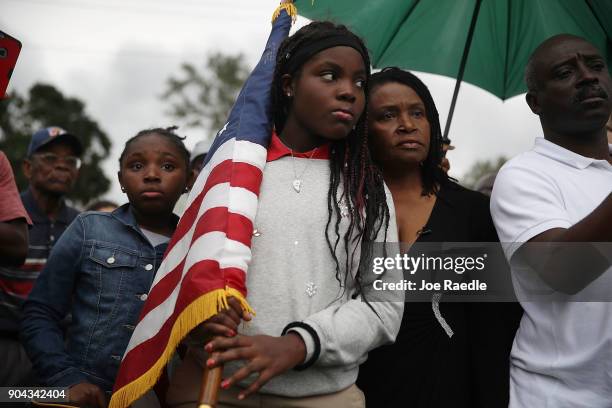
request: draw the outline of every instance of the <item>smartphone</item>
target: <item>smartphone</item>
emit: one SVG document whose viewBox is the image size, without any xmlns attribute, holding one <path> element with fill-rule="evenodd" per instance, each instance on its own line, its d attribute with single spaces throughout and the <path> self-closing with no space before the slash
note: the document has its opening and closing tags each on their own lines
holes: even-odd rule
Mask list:
<svg viewBox="0 0 612 408">
<path fill-rule="evenodd" d="M 0 99 L 5 97 L 6 90 L 18 58 L 22 45 L 20 41 L 1 31 L 0 32 Z"/>
</svg>

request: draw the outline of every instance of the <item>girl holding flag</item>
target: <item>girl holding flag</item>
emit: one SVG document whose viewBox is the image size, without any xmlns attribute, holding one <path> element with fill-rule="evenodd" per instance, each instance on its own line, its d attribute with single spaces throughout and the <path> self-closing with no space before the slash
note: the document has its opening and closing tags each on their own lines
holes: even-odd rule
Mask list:
<svg viewBox="0 0 612 408">
<path fill-rule="evenodd" d="M 154 385 L 178 344 L 188 335 L 199 342 L 189 348 L 181 365 L 174 370 L 166 400 L 172 407 L 214 406 L 215 396 L 207 386 L 198 396 L 204 366 L 216 370 L 225 364 L 218 406 L 315 407 L 364 407 L 363 393 L 355 386 L 358 368 L 370 350 L 395 339 L 400 323 L 404 300 L 397 295 L 376 303 L 363 293 L 372 274 L 369 270 L 374 251 L 380 249 L 385 241 L 398 243 L 392 199 L 370 157 L 365 123 L 366 89 L 370 74 L 369 56 L 363 42 L 348 29 L 328 22 L 313 22 L 286 39 L 295 10 L 290 1 L 283 1 L 273 20 L 272 30 L 263 55 L 237 97 L 226 125 L 218 132 L 187 202 L 187 207 L 171 240 L 121 364 L 110 408 L 126 407 Z M 375 278 L 390 281 L 401 281 L 400 272 L 393 270 Z M 204 331 L 217 337 L 211 341 L 197 338 Z M 237 325 L 253 311 L 257 313 L 247 324 Z"/>
<path fill-rule="evenodd" d="M 345 27 L 326 22 L 312 22 L 284 41 L 279 48 L 271 89 L 274 130 L 268 147 L 255 220 L 252 253 L 246 281 L 249 292 L 247 299 L 258 315 L 241 327 L 235 336 L 219 336 L 202 347 L 192 347 L 173 377 L 168 394 L 168 403 L 174 407 L 187 407 L 195 404 L 203 367 L 225 366 L 218 406 L 315 407 L 365 407 L 364 394 L 354 385 L 359 366 L 371 349 L 393 341 L 398 331 L 403 306 L 401 302 L 364 302 L 362 289 L 375 242 L 397 242 L 393 205 L 380 173 L 371 162 L 365 123 L 366 89 L 370 73 L 369 57 L 363 42 Z"/>
</svg>

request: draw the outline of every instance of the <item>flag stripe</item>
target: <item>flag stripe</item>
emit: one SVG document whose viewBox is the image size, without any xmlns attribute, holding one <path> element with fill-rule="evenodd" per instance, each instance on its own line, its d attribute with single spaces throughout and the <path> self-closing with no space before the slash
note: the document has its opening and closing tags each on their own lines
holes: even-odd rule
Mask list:
<svg viewBox="0 0 612 408">
<path fill-rule="evenodd" d="M 210 160 L 202 169 L 191 191 L 202 191 L 203 188 L 212 170 L 225 160 L 230 160 L 235 163 L 247 163 L 261 170 L 265 165 L 267 154 L 267 150 L 264 146 L 244 140 L 240 141 L 235 141 L 235 139 L 231 139 L 224 142 L 214 155 L 209 152 L 207 159 L 210 155 Z M 187 207 L 190 207 L 192 202 L 197 196 L 190 193 L 187 203 Z"/>
<path fill-rule="evenodd" d="M 222 207 L 211 208 L 198 222 L 193 237 L 190 241 L 194 241 L 205 234 L 214 231 L 225 232 L 228 238 L 239 242 L 246 246 L 250 246 L 251 238 L 252 224 L 250 220 L 242 215 L 229 213 L 226 208 Z M 180 263 L 151 289 L 148 299 L 141 312 L 142 317 L 161 304 L 164 299 L 168 297 L 176 287 L 182 277 L 186 259 L 182 259 Z M 227 232 L 225 220 L 227 220 L 229 225 L 234 223 L 248 225 L 249 227 L 234 228 Z"/>
<path fill-rule="evenodd" d="M 215 231 L 203 235 L 195 240 L 185 260 L 184 271 L 189 272 L 192 266 L 202 260 L 212 260 L 218 262 L 223 269 L 228 268 L 236 268 L 246 272 L 246 266 L 251 257 L 250 248 L 236 241 L 228 240 L 225 233 Z M 159 305 L 143 316 L 139 324 L 142 330 L 134 331 L 127 349 L 126 353 L 136 347 L 150 337 L 161 328 L 163 324 L 175 311 L 179 307 L 176 303 L 180 289 L 180 286 L 173 288 L 172 293 L 167 296 Z M 233 256 L 225 256 L 219 260 L 215 259 L 223 248 L 229 253 L 233 253 Z M 185 277 L 182 277 L 182 285 L 186 282 Z M 216 281 L 224 285 L 224 282 L 218 279 Z M 204 269 L 199 273 L 207 273 Z"/>
<path fill-rule="evenodd" d="M 163 351 L 167 343 L 172 328 L 178 317 L 185 307 L 190 304 L 205 292 L 216 288 L 207 286 L 207 281 L 210 281 L 219 276 L 225 275 L 226 279 L 230 279 L 234 282 L 244 282 L 244 272 L 239 269 L 233 268 L 228 268 L 220 269 L 219 264 L 213 261 L 208 260 L 206 261 L 201 261 L 194 265 L 185 277 L 181 288 L 176 309 L 173 314 L 161 321 L 161 326 L 153 333 L 148 338 L 144 338 L 137 348 L 128 351 L 123 359 L 122 364 L 131 367 L 132 371 L 125 373 L 125 382 L 129 382 L 145 373 Z M 132 364 L 131 361 L 137 361 L 139 364 Z M 198 286 L 192 284 L 197 280 Z"/>
<path fill-rule="evenodd" d="M 249 245 L 251 240 L 247 236 L 251 234 L 253 230 L 252 225 L 257 206 L 257 196 L 249 191 L 241 188 L 228 188 L 226 183 L 214 187 L 203 201 L 199 210 L 205 214 L 196 222 L 192 223 L 187 233 L 167 252 L 154 281 L 151 292 L 155 291 L 158 285 L 167 275 L 175 273 L 181 274 L 183 270 L 175 272 L 178 266 L 183 262 L 184 258 L 191 249 L 191 244 L 198 236 L 194 236 L 194 232 L 199 225 L 210 221 L 213 214 L 232 215 L 226 220 L 228 225 L 217 230 L 228 234 L 229 239 L 235 239 Z M 218 201 L 230 195 L 234 201 L 233 208 L 222 207 Z M 215 208 L 224 209 L 225 213 L 220 213 L 218 209 L 209 216 L 205 215 Z M 242 227 L 237 231 L 234 226 L 229 232 L 231 225 Z M 147 312 L 141 312 L 142 317 Z M 221 252 L 223 247 L 218 247 Z M 228 190 L 227 194 L 223 193 Z"/>
<path fill-rule="evenodd" d="M 199 185 L 194 185 L 193 191 L 202 191 L 198 194 L 192 194 L 194 197 L 193 201 L 189 204 L 173 236 L 172 242 L 169 244 L 168 251 L 185 235 L 201 212 L 200 203 L 211 188 L 220 183 L 229 182 L 232 187 L 242 187 L 258 195 L 262 177 L 262 169 L 246 161 L 234 162 L 228 159 L 218 162 L 215 160 L 216 166 L 211 169 L 206 169 L 207 173 L 202 174 L 198 177 L 198 181 L 202 180 Z M 255 151 L 252 146 L 244 144 L 247 142 L 242 142 L 237 146 L 240 148 L 248 148 Z M 261 155 L 261 152 L 257 152 L 256 155 Z M 231 175 L 233 172 L 237 172 L 238 174 Z M 200 185 L 205 182 L 204 186 Z"/>
<path fill-rule="evenodd" d="M 257 203 L 257 195 L 251 191 L 254 183 L 261 179 L 261 171 L 257 170 L 251 172 L 251 176 L 242 178 L 237 180 L 236 184 L 242 183 L 244 187 L 231 187 L 228 191 L 229 184 L 224 183 L 211 186 L 206 195 L 202 195 L 194 202 L 193 207 L 197 206 L 198 211 L 195 216 L 189 214 L 190 219 L 186 222 L 179 222 L 180 233 L 174 235 L 166 252 L 164 260 L 160 266 L 159 270 L 153 283 L 153 287 L 168 273 L 172 271 L 185 255 L 189 249 L 189 244 L 191 241 L 197 218 L 202 216 L 208 210 L 215 207 L 220 207 L 227 203 L 228 198 L 234 200 L 229 208 L 231 212 L 241 214 L 252 220 L 254 219 L 256 213 Z"/>
</svg>

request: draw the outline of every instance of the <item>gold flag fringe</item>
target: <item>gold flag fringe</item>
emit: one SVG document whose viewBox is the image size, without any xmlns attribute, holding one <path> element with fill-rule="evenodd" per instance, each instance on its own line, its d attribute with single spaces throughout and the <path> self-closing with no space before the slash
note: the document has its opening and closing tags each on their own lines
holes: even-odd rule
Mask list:
<svg viewBox="0 0 612 408">
<path fill-rule="evenodd" d="M 272 23 L 278 18 L 282 10 L 285 10 L 287 13 L 292 19 L 292 23 L 295 23 L 298 14 L 296 6 L 292 3 L 294 2 L 290 0 L 279 5 L 272 15 Z"/>
<path fill-rule="evenodd" d="M 220 311 L 229 307 L 227 297 L 235 297 L 240 303 L 244 311 L 255 314 L 243 295 L 237 290 L 229 286 L 224 289 L 217 289 L 202 295 L 185 308 L 178 317 L 172 328 L 168 342 L 161 356 L 144 374 L 113 393 L 110 403 L 108 408 L 125 408 L 129 406 L 155 385 L 168 361 L 182 339 L 198 325 L 216 314 Z"/>
</svg>

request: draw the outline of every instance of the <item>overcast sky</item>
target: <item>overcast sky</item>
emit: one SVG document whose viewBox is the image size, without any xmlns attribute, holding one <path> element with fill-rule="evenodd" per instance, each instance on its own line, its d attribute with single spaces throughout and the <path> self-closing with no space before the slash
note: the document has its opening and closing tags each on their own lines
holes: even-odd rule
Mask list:
<svg viewBox="0 0 612 408">
<path fill-rule="evenodd" d="M 144 128 L 177 124 L 166 115 L 167 104 L 160 99 L 167 77 L 178 74 L 181 62 L 189 62 L 201 66 L 207 53 L 216 51 L 245 54 L 250 65 L 254 66 L 263 50 L 270 28 L 270 18 L 279 0 L 1 0 L 0 29 L 21 40 L 24 45 L 8 89 L 24 93 L 36 82 L 51 83 L 68 96 L 77 97 L 85 102 L 88 114 L 97 120 L 113 141 L 113 149 L 104 166 L 105 171 L 114 182 L 118 157 L 125 140 Z M 457 149 L 449 153 L 452 175 L 460 179 L 476 160 L 491 159 L 504 155 L 511 157 L 530 148 L 534 138 L 542 135 L 538 119 L 529 110 L 522 95 L 503 102 L 496 97 L 474 86 L 464 83 L 461 88 L 450 134 Z M 435 75 L 417 73 L 430 88 L 439 111 L 444 129 L 454 85 L 453 79 Z M 208 135 L 183 130 L 189 148 Z M 106 197 L 121 202 L 126 201 L 115 181 Z M 300 18 L 293 30 L 308 22 Z"/>
</svg>

